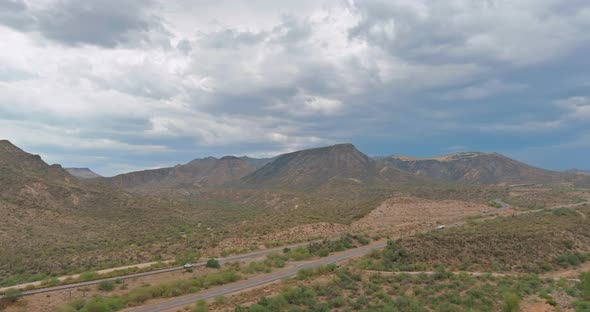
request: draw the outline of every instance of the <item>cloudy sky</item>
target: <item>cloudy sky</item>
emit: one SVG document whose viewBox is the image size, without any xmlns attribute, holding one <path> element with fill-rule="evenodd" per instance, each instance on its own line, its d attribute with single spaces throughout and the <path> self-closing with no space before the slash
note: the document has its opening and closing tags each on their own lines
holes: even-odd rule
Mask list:
<svg viewBox="0 0 590 312">
<path fill-rule="evenodd" d="M 220 0 L 0 0 L 0 136 L 31 152 L 41 154 L 49 163 L 88 167 L 104 175 L 183 163 L 197 157 L 233 155 L 270 156 L 283 152 L 349 141 L 369 155 L 406 154 L 425 157 L 460 151 L 496 151 L 529 163 L 553 169 L 590 168 L 590 1 L 584 0 L 375 0 L 295 1 L 256 0 L 242 1 Z"/>
</svg>

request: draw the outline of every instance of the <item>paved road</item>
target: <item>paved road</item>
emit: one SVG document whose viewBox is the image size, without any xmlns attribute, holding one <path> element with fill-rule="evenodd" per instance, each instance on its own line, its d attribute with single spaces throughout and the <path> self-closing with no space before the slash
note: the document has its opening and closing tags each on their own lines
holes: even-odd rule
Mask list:
<svg viewBox="0 0 590 312">
<path fill-rule="evenodd" d="M 386 242 L 379 242 L 334 254 L 323 258 L 298 264 L 294 267 L 262 275 L 255 276 L 249 279 L 203 291 L 196 294 L 189 295 L 180 297 L 156 304 L 138 307 L 125 310 L 131 312 L 154 312 L 177 308 L 201 300 L 211 299 L 217 296 L 224 295 L 244 290 L 277 281 L 285 277 L 294 275 L 300 270 L 338 262 L 356 257 L 362 256 L 372 250 L 382 248 L 386 246 Z"/>
<path fill-rule="evenodd" d="M 88 286 L 98 284 L 103 281 L 107 281 L 122 280 L 146 276 L 171 272 L 177 271 L 185 269 L 183 266 L 173 266 L 175 267 L 164 268 L 146 272 L 136 273 L 114 277 L 95 280 L 75 283 L 64 285 L 55 286 L 37 289 L 22 292 L 20 296 L 28 296 L 41 293 Z M 309 242 L 301 243 L 278 247 L 257 251 L 249 253 L 222 258 L 218 258 L 218 261 L 222 263 L 229 262 L 252 259 L 266 255 L 271 253 L 280 252 L 285 248 L 292 248 L 309 244 Z M 192 267 L 200 267 L 205 266 L 206 262 L 194 263 Z M 15 288 L 21 288 L 25 285 L 17 285 L 5 289 Z M 0 298 L 4 297 L 1 294 Z"/>
</svg>

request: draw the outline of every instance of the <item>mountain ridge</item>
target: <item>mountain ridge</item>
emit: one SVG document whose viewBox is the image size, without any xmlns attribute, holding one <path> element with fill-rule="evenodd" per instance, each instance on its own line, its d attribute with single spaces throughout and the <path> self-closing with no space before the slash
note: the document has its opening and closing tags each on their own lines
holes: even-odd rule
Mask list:
<svg viewBox="0 0 590 312">
<path fill-rule="evenodd" d="M 65 170 L 73 176 L 80 179 L 89 179 L 98 178 L 102 177 L 102 176 L 94 172 L 88 168 L 73 168 L 69 167 L 71 168 L 64 168 Z"/>
<path fill-rule="evenodd" d="M 220 158 L 210 157 L 195 159 L 185 164 L 178 165 L 171 167 L 138 171 L 117 175 L 113 177 L 99 179 L 104 183 L 127 189 L 191 187 L 218 186 L 223 184 L 228 181 L 239 179 L 247 174 L 257 169 L 244 160 L 234 156 L 225 156 Z"/>
<path fill-rule="evenodd" d="M 467 152 L 460 152 L 429 158 L 413 158 L 401 156 L 391 156 L 379 157 L 377 160 L 382 163 L 410 172 L 442 180 L 481 184 L 483 185 L 494 184 L 503 184 L 529 182 L 554 183 L 567 180 L 568 175 L 561 172 L 553 171 L 532 166 L 497 153 Z"/>
</svg>

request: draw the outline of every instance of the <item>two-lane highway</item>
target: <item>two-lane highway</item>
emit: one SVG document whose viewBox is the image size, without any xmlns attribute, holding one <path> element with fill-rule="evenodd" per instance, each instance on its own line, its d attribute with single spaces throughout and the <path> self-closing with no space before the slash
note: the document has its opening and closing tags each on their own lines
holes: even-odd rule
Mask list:
<svg viewBox="0 0 590 312">
<path fill-rule="evenodd" d="M 125 310 L 131 312 L 155 312 L 173 309 L 202 300 L 210 299 L 221 295 L 225 295 L 248 289 L 277 281 L 283 278 L 295 275 L 299 270 L 318 267 L 324 265 L 335 263 L 364 255 L 372 250 L 382 248 L 386 246 L 386 242 L 381 241 L 376 243 L 341 252 L 319 259 L 301 263 L 293 267 L 272 272 L 267 274 L 255 276 L 249 279 L 230 284 L 217 287 L 194 294 L 180 297 L 156 304 L 133 308 Z"/>
</svg>

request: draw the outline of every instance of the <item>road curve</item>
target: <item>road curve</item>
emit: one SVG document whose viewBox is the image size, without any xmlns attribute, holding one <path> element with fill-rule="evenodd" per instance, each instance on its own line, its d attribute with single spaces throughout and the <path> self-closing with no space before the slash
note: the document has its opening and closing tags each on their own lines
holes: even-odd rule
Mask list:
<svg viewBox="0 0 590 312">
<path fill-rule="evenodd" d="M 249 279 L 230 284 L 217 287 L 197 293 L 180 297 L 156 304 L 127 309 L 128 312 L 154 312 L 177 308 L 201 300 L 210 299 L 222 295 L 226 295 L 258 286 L 266 284 L 294 275 L 300 270 L 338 262 L 360 256 L 364 255 L 372 250 L 382 248 L 386 246 L 386 242 L 383 241 L 345 251 L 322 258 L 299 264 L 294 267 L 269 273 L 267 274 L 255 276 Z"/>
<path fill-rule="evenodd" d="M 43 293 L 55 291 L 95 285 L 103 281 L 107 281 L 122 280 L 152 275 L 177 271 L 185 269 L 182 265 L 172 267 L 137 273 L 113 277 L 62 285 L 23 291 L 18 295 L 23 296 L 28 296 Z M 309 242 L 301 243 L 278 247 L 261 250 L 249 253 L 222 258 L 218 258 L 219 263 L 223 263 L 243 260 L 252 259 L 275 252 L 281 252 L 285 248 L 292 248 L 309 244 Z M 193 267 L 200 267 L 205 266 L 206 262 L 193 263 Z M 18 289 L 20 285 L 16 285 L 5 289 Z M 1 299 L 4 295 L 0 295 Z"/>
</svg>

